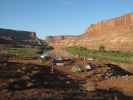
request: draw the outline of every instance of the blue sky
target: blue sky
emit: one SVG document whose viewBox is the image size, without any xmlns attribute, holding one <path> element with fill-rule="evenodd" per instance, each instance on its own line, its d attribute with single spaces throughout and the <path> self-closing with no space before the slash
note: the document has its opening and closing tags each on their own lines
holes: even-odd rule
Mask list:
<svg viewBox="0 0 133 100">
<path fill-rule="evenodd" d="M 72 34 L 74 35 L 83 33 L 89 25 L 101 20 L 106 19 L 112 18 L 113 17 L 118 16 L 131 12 L 133 12 L 133 0 L 0 0 L 0 28 L 7 28 L 20 30 L 35 31 L 38 35 L 40 38 L 44 38 L 45 36 L 52 35 L 67 35 Z"/>
</svg>

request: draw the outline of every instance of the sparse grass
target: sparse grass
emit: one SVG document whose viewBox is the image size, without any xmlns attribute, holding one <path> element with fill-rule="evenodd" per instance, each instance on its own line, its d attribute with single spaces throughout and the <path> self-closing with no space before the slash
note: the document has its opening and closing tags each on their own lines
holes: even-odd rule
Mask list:
<svg viewBox="0 0 133 100">
<path fill-rule="evenodd" d="M 119 62 L 132 63 L 133 61 L 133 53 L 129 52 L 125 52 L 115 51 L 103 51 L 88 49 L 80 47 L 82 48 L 80 48 L 72 47 L 74 48 L 69 48 L 67 49 L 70 53 L 74 55 L 78 54 L 82 57 L 90 57 L 98 59 L 105 59 L 114 61 Z"/>
<path fill-rule="evenodd" d="M 33 57 L 37 55 L 39 50 L 40 49 L 34 48 L 10 48 L 7 50 L 8 54 L 22 57 Z"/>
</svg>

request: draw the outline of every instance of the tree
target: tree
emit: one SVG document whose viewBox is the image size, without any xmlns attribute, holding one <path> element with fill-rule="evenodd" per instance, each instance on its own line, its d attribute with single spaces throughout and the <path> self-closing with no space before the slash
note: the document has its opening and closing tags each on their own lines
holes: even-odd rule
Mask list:
<svg viewBox="0 0 133 100">
<path fill-rule="evenodd" d="M 104 52 L 105 52 L 105 46 L 101 45 L 99 48 L 99 51 Z"/>
<path fill-rule="evenodd" d="M 63 41 L 65 37 L 63 36 L 61 36 L 61 38 Z"/>
<path fill-rule="evenodd" d="M 39 53 L 41 54 L 46 50 L 47 51 L 55 49 L 51 46 L 50 47 L 47 43 L 45 44 L 41 46 L 40 45 Z"/>
</svg>

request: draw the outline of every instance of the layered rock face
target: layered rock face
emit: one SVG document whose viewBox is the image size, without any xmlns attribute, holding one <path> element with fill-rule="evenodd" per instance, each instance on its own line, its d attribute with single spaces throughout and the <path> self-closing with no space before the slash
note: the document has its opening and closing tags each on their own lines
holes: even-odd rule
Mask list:
<svg viewBox="0 0 133 100">
<path fill-rule="evenodd" d="M 70 40 L 74 39 L 74 40 L 78 38 L 79 38 L 79 36 L 69 35 L 64 35 L 60 36 L 49 36 L 45 39 L 48 41 L 54 42 L 57 41 L 66 40 Z"/>
<path fill-rule="evenodd" d="M 21 31 L 14 30 L 8 29 L 0 29 L 0 38 L 8 39 L 17 40 L 27 40 L 36 38 L 36 33 L 35 32 Z"/>
<path fill-rule="evenodd" d="M 85 33 L 81 35 L 80 41 L 82 41 L 82 44 L 80 44 L 89 48 L 97 48 L 102 45 L 103 46 L 104 46 L 108 49 L 118 50 L 129 51 L 133 50 L 133 44 L 132 46 L 133 42 L 133 13 L 131 13 L 126 15 L 118 17 L 112 19 L 99 22 L 90 26 Z"/>
<path fill-rule="evenodd" d="M 91 24 L 89 28 L 82 34 L 76 38 L 76 42 L 75 39 L 67 40 L 68 39 L 62 41 L 58 41 L 59 46 L 67 47 L 70 46 L 81 46 L 94 49 L 98 49 L 100 46 L 104 46 L 106 49 L 117 50 L 128 51 L 132 51 L 133 49 L 133 13 L 129 13 L 129 14 L 122 16 L 113 18 L 108 20 L 104 20 L 96 23 L 97 24 Z M 55 45 L 52 42 L 50 43 L 53 45 Z"/>
<path fill-rule="evenodd" d="M 83 35 L 86 36 L 88 34 L 89 36 L 93 36 L 97 35 L 95 36 L 99 35 L 112 33 L 116 32 L 114 33 L 124 33 L 133 31 L 133 13 L 131 13 L 124 16 L 118 17 L 112 19 L 99 22 L 95 23 L 97 24 L 92 24 Z"/>
<path fill-rule="evenodd" d="M 0 29 L 0 47 L 4 46 L 15 47 L 15 46 L 26 47 L 36 46 L 39 45 L 39 39 L 37 37 L 35 32 L 21 31 L 14 30 L 8 29 Z"/>
<path fill-rule="evenodd" d="M 72 44 L 73 42 L 78 40 L 80 36 L 68 35 L 64 35 L 66 36 L 50 36 L 46 38 L 46 41 L 52 46 L 57 48 L 60 47 L 58 48 L 63 47 L 61 48 L 66 47 L 67 47 L 71 46 L 71 42 Z"/>
</svg>

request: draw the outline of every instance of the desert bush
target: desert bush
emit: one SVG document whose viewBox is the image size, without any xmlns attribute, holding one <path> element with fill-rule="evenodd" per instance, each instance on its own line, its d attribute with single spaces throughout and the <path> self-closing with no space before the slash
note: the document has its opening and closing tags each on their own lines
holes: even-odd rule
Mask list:
<svg viewBox="0 0 133 100">
<path fill-rule="evenodd" d="M 109 50 L 105 52 L 105 51 L 104 47 L 101 47 L 101 50 L 90 49 L 82 48 L 72 47 L 74 48 L 69 48 L 67 49 L 68 51 L 69 52 L 74 55 L 75 55 L 79 54 L 81 58 L 82 57 L 87 57 L 85 58 L 90 57 L 98 59 L 103 59 L 110 60 L 118 62 L 122 62 L 131 63 L 133 62 L 133 53 L 129 52 L 124 52 L 118 51 L 120 52 L 116 51 L 109 51 Z"/>
<path fill-rule="evenodd" d="M 45 44 L 45 45 L 40 46 L 38 53 L 41 54 L 45 51 L 51 50 L 54 49 L 53 47 L 48 45 L 49 44 Z"/>
<path fill-rule="evenodd" d="M 105 46 L 101 45 L 99 48 L 99 51 L 104 52 L 105 52 Z"/>
</svg>

